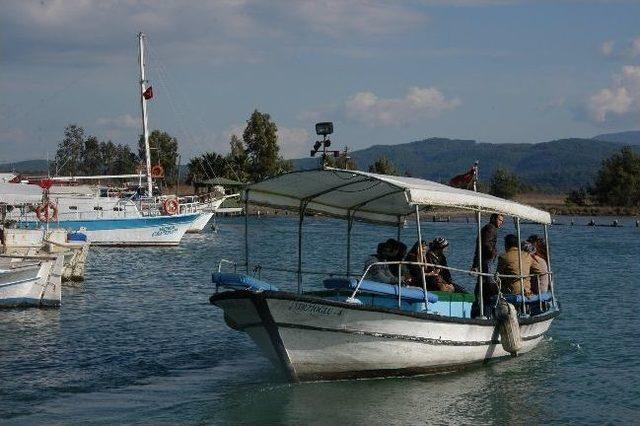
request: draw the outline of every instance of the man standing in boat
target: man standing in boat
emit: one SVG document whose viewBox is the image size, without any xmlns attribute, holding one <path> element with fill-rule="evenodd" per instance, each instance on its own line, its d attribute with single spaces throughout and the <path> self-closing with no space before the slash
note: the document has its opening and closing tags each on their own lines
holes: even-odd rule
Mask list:
<svg viewBox="0 0 640 426">
<path fill-rule="evenodd" d="M 482 273 L 491 273 L 491 265 L 497 257 L 497 238 L 498 230 L 502 225 L 504 221 L 503 215 L 494 213 L 490 217 L 490 221 L 481 230 L 482 265 L 480 270 L 479 254 L 478 251 L 479 244 L 476 243 L 475 253 L 473 263 L 472 270 L 477 271 L 481 270 Z M 493 279 L 485 276 L 483 279 L 483 302 L 486 307 L 490 298 L 497 294 L 497 288 Z M 472 308 L 472 316 L 478 316 L 480 312 L 477 302 L 480 290 L 479 289 L 480 279 L 478 278 L 475 289 L 476 301 Z"/>
</svg>

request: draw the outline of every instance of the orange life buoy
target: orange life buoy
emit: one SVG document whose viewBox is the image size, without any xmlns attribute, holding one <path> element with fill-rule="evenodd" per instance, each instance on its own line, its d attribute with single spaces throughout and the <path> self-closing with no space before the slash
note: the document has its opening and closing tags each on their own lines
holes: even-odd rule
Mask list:
<svg viewBox="0 0 640 426">
<path fill-rule="evenodd" d="M 163 208 L 166 214 L 171 215 L 177 214 L 179 211 L 179 203 L 177 199 L 174 198 L 170 199 L 164 200 L 163 204 Z"/>
<path fill-rule="evenodd" d="M 160 178 L 164 177 L 164 168 L 159 164 L 155 165 L 151 168 L 151 174 L 152 178 Z"/>
<path fill-rule="evenodd" d="M 45 223 L 57 220 L 58 209 L 55 204 L 49 201 L 38 206 L 35 211 L 37 217 L 40 221 Z"/>
</svg>

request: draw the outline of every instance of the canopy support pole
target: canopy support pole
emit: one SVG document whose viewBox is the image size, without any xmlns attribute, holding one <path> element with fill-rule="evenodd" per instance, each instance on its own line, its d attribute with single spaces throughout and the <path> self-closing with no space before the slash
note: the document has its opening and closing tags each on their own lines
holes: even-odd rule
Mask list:
<svg viewBox="0 0 640 426">
<path fill-rule="evenodd" d="M 347 280 L 351 274 L 351 233 L 353 225 L 353 214 L 351 210 L 349 210 L 347 216 L 347 253 L 346 266 L 346 270 Z"/>
<path fill-rule="evenodd" d="M 427 291 L 425 274 L 424 267 L 425 259 L 424 254 L 422 248 L 422 240 L 420 220 L 419 206 L 416 204 L 415 208 L 416 218 L 416 222 L 418 238 L 418 251 L 420 258 L 421 279 L 423 287 L 425 300 L 425 312 L 429 311 L 428 310 L 428 296 Z"/>
<path fill-rule="evenodd" d="M 400 216 L 398 216 L 397 231 L 397 241 L 400 242 L 401 240 L 401 236 L 402 224 Z"/>
<path fill-rule="evenodd" d="M 520 281 L 522 302 L 521 303 L 522 314 L 524 315 L 526 313 L 525 309 L 526 307 L 525 302 L 525 298 L 524 279 L 523 274 L 522 251 L 521 237 L 520 222 L 520 218 L 516 216 L 516 223 L 518 250 L 519 274 L 520 278 L 519 279 Z"/>
<path fill-rule="evenodd" d="M 477 240 L 478 244 L 477 248 L 478 252 L 478 271 L 481 273 L 478 276 L 478 285 L 479 289 L 478 294 L 478 302 L 479 308 L 480 318 L 485 318 L 484 311 L 484 305 L 483 288 L 484 276 L 481 274 L 485 272 L 483 268 L 482 249 L 482 234 L 481 217 L 481 213 L 479 209 L 476 213 L 477 223 Z"/>
<path fill-rule="evenodd" d="M 247 189 L 245 193 L 245 204 L 244 208 L 245 212 L 244 230 L 245 238 L 244 244 L 245 251 L 244 255 L 245 259 L 245 268 L 247 275 L 249 272 L 249 246 L 248 225 L 248 221 L 249 211 L 248 207 L 249 205 L 248 201 L 249 195 L 249 190 Z"/>
<path fill-rule="evenodd" d="M 298 294 L 302 294 L 302 232 L 304 216 L 308 201 L 304 200 L 300 202 L 299 211 L 298 237 L 298 264 L 297 268 Z"/>
<path fill-rule="evenodd" d="M 555 281 L 554 276 L 552 272 L 550 258 L 551 260 L 550 251 L 548 233 L 548 225 L 543 225 L 544 229 L 544 235 L 547 254 L 547 266 L 549 274 L 548 276 L 549 284 L 551 289 L 552 299 L 552 306 L 556 309 L 556 302 L 554 289 L 555 287 Z"/>
</svg>

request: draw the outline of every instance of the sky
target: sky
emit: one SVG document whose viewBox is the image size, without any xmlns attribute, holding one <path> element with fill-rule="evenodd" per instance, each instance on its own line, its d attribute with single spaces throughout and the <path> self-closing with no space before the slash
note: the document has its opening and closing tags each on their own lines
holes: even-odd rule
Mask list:
<svg viewBox="0 0 640 426">
<path fill-rule="evenodd" d="M 100 139 L 134 146 L 141 131 L 137 32 L 147 34 L 147 75 L 155 95 L 149 103 L 149 128 L 163 130 L 178 138 L 182 163 L 205 151 L 227 152 L 230 135 L 240 135 L 253 109 L 268 113 L 277 124 L 282 155 L 287 159 L 307 156 L 316 138 L 314 124 L 319 121 L 334 121 L 333 147 L 359 149 L 378 144 L 399 144 L 431 137 L 447 137 L 500 143 L 539 142 L 568 137 L 591 137 L 601 133 L 640 129 L 640 1 L 416 0 L 412 1 L 340 0 L 282 1 L 237 0 L 204 1 L 152 0 L 0 0 L 0 163 L 53 157 L 66 125 L 77 124 Z"/>
</svg>

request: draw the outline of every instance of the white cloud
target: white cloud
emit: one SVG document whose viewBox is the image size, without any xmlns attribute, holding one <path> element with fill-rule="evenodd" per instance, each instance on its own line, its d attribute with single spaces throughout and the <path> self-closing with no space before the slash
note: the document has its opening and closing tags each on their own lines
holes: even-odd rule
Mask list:
<svg viewBox="0 0 640 426">
<path fill-rule="evenodd" d="M 622 73 L 614 76 L 611 87 L 601 89 L 593 94 L 587 99 L 585 107 L 590 119 L 597 123 L 602 124 L 614 119 L 619 120 L 629 119 L 640 114 L 640 66 L 633 66 L 629 65 L 622 68 Z"/>
<path fill-rule="evenodd" d="M 640 57 L 640 36 L 639 36 L 627 41 L 625 45 L 616 49 L 616 42 L 612 40 L 605 41 L 600 46 L 600 53 L 605 57 L 620 60 L 632 60 Z"/>
<path fill-rule="evenodd" d="M 614 41 L 609 40 L 604 42 L 603 42 L 600 47 L 600 51 L 605 57 L 609 57 L 613 54 L 614 46 Z"/>
<path fill-rule="evenodd" d="M 264 59 L 266 50 L 279 46 L 290 48 L 307 49 L 309 44 L 327 47 L 326 39 L 340 39 L 350 45 L 359 37 L 404 33 L 418 27 L 428 19 L 415 3 L 405 3 L 386 0 L 311 0 L 291 2 L 264 2 L 257 0 L 192 0 L 187 3 L 177 0 L 105 0 L 98 2 L 87 0 L 55 0 L 41 1 L 25 0 L 3 3 L 0 26 L 11 41 L 2 56 L 3 61 L 21 62 L 25 61 L 70 64 L 95 64 L 112 63 L 117 60 L 129 60 L 135 50 L 137 32 L 142 31 L 150 35 L 151 47 L 157 47 L 166 56 L 177 59 L 216 62 L 256 62 Z"/>
<path fill-rule="evenodd" d="M 124 114 L 114 117 L 102 117 L 97 119 L 96 122 L 97 125 L 103 127 L 108 127 L 122 129 L 129 129 L 141 127 L 141 119 L 133 116 L 129 114 Z"/>
<path fill-rule="evenodd" d="M 304 23 L 315 32 L 334 37 L 341 37 L 345 35 L 381 35 L 405 32 L 409 29 L 425 23 L 427 18 L 424 14 L 409 7 L 401 2 L 389 1 L 380 1 L 358 0 L 353 1 L 335 0 L 314 0 L 302 2 L 286 3 L 286 9 L 291 8 L 292 14 L 300 21 Z"/>
<path fill-rule="evenodd" d="M 437 87 L 411 87 L 403 98 L 380 98 L 372 92 L 368 91 L 354 94 L 345 101 L 344 112 L 347 119 L 365 124 L 369 126 L 395 126 L 414 123 L 426 119 L 435 118 L 445 111 L 457 108 L 462 102 L 457 98 L 447 99 Z"/>
</svg>

